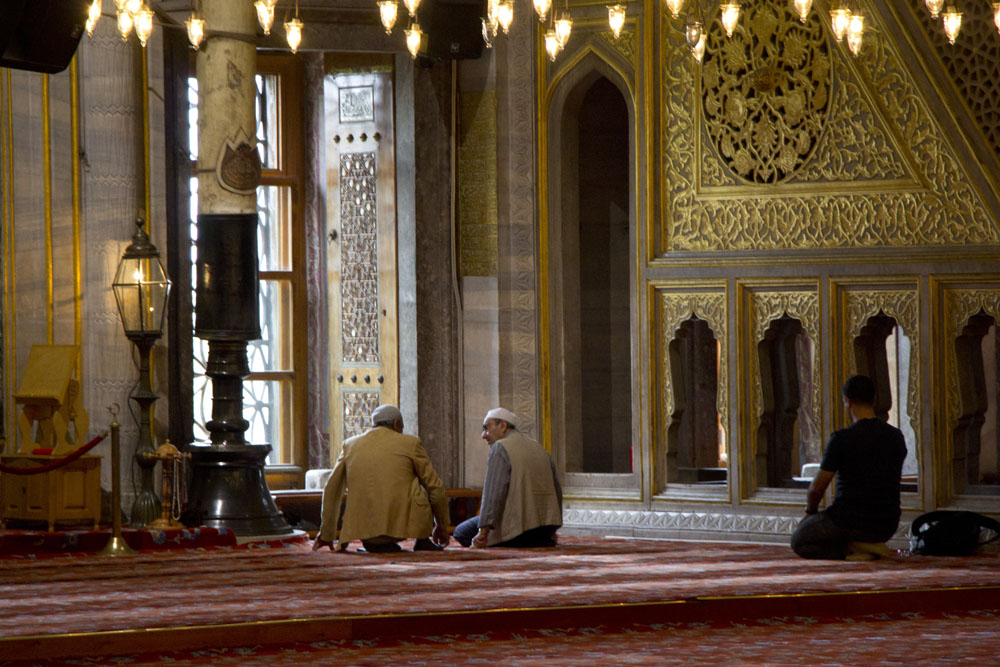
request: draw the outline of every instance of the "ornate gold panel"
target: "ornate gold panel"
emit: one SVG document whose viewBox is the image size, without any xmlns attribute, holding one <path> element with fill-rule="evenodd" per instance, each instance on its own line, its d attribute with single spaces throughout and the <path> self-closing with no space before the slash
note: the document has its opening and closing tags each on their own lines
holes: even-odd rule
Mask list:
<svg viewBox="0 0 1000 667">
<path fill-rule="evenodd" d="M 853 344 L 870 318 L 882 314 L 894 318 L 910 341 L 910 355 L 908 371 L 907 412 L 916 440 L 914 449 L 919 461 L 921 450 L 920 408 L 922 392 L 919 331 L 919 296 L 916 286 L 911 289 L 896 289 L 892 287 L 858 283 L 850 285 L 838 284 L 837 288 L 844 329 L 836 334 L 839 340 L 841 362 L 836 385 L 837 389 L 858 368 Z"/>
<path fill-rule="evenodd" d="M 596 36 L 608 44 L 624 58 L 627 62 L 631 63 L 634 68 L 638 67 L 637 47 L 638 41 L 636 33 L 632 30 L 626 28 L 621 32 L 620 36 L 616 39 L 610 30 L 595 33 Z M 636 27 L 633 25 L 627 24 L 627 27 Z"/>
<path fill-rule="evenodd" d="M 495 276 L 497 272 L 497 226 L 498 222 L 497 199 L 497 102 L 495 89 L 475 93 L 462 93 L 460 107 L 460 126 L 458 150 L 458 185 L 457 198 L 459 234 L 460 270 L 462 276 Z"/>
<path fill-rule="evenodd" d="M 911 9 L 924 26 L 928 37 L 935 48 L 936 54 L 951 76 L 953 83 L 993 151 L 1000 153 L 1000 116 L 995 112 L 1000 106 L 1000 88 L 997 84 L 1000 79 L 1000 42 L 997 38 L 992 9 L 988 2 L 962 4 L 963 20 L 961 26 L 960 43 L 954 46 L 949 44 L 939 19 L 934 20 L 926 10 L 923 0 L 908 0 Z"/>
<path fill-rule="evenodd" d="M 754 26 L 726 41 L 717 23 L 711 23 L 704 65 L 697 67 L 684 40 L 682 23 L 662 17 L 661 87 L 663 98 L 661 136 L 663 213 L 660 246 L 661 251 L 755 250 L 970 245 L 988 245 L 1000 242 L 1000 233 L 925 101 L 921 97 L 894 45 L 885 39 L 868 40 L 860 58 L 849 58 L 841 47 L 834 48 L 817 12 L 803 28 L 785 4 L 754 0 L 743 5 Z M 872 31 L 886 33 L 876 14 L 871 13 Z M 787 42 L 796 48 L 790 55 L 775 46 Z M 829 91 L 828 101 L 819 91 Z"/>
<path fill-rule="evenodd" d="M 743 440 L 752 448 L 756 448 L 754 435 L 760 427 L 764 414 L 764 401 L 760 370 L 759 345 L 763 341 L 771 323 L 786 315 L 799 321 L 803 331 L 812 343 L 812 370 L 808 411 L 814 424 L 822 426 L 822 376 L 820 328 L 821 304 L 817 285 L 798 285 L 776 286 L 757 286 L 746 284 L 739 285 L 749 327 L 748 349 L 749 373 L 742 382 L 750 387 L 748 413 L 750 426 L 744 432 Z M 751 475 L 758 453 L 754 451 L 742 459 L 750 466 Z M 757 487 L 758 481 L 752 477 L 752 487 Z"/>
<path fill-rule="evenodd" d="M 701 286 L 689 288 L 701 291 L 659 291 L 659 305 L 661 329 L 658 336 L 661 362 L 660 370 L 663 393 L 663 420 L 661 434 L 662 442 L 667 444 L 667 436 L 675 406 L 675 394 L 670 370 L 668 346 L 675 337 L 683 322 L 694 316 L 706 321 L 718 341 L 720 356 L 719 360 L 717 408 L 727 443 L 731 442 L 729 425 L 728 328 L 727 296 L 724 285 L 710 291 Z"/>
</svg>

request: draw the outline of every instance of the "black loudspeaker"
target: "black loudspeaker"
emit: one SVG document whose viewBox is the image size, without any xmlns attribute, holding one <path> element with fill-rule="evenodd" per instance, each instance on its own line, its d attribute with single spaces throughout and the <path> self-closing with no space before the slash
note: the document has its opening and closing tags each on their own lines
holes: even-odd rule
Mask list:
<svg viewBox="0 0 1000 667">
<path fill-rule="evenodd" d="M 485 0 L 423 0 L 418 12 L 418 19 L 426 36 L 426 50 L 420 51 L 420 56 L 433 60 L 454 59 L 475 59 L 481 56 L 483 48 L 482 25 L 481 21 L 486 11 Z"/>
<path fill-rule="evenodd" d="M 91 0 L 0 0 L 0 67 L 28 70 L 45 73 L 58 73 L 67 67 L 75 52 L 86 27 Z"/>
</svg>

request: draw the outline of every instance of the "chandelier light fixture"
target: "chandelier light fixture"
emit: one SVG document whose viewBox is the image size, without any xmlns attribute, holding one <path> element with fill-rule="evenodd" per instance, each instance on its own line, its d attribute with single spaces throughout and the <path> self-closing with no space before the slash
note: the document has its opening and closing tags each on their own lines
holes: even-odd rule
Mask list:
<svg viewBox="0 0 1000 667">
<path fill-rule="evenodd" d="M 101 16 L 102 4 L 102 0 L 93 0 L 89 8 L 87 22 L 86 20 L 85 28 L 88 36 L 92 36 L 97 23 Z"/>
<path fill-rule="evenodd" d="M 728 38 L 732 36 L 738 22 L 741 8 L 739 2 L 726 2 L 720 5 L 720 20 Z"/>
<path fill-rule="evenodd" d="M 857 56 L 860 51 L 862 43 L 864 28 L 864 17 L 860 11 L 854 11 L 851 15 L 846 35 L 846 39 L 849 49 L 854 56 Z"/>
<path fill-rule="evenodd" d="M 405 40 L 407 49 L 413 59 L 416 59 L 419 52 L 423 36 L 419 23 L 413 22 L 410 27 L 405 30 Z"/>
<path fill-rule="evenodd" d="M 533 6 L 540 22 L 544 23 L 552 7 L 552 4 L 551 0 L 533 0 Z"/>
<path fill-rule="evenodd" d="M 509 34 L 509 30 L 513 20 L 513 0 L 501 0 L 498 6 L 497 18 L 504 35 Z"/>
<path fill-rule="evenodd" d="M 686 0 L 666 0 L 666 3 L 669 10 L 673 19 L 677 19 L 683 9 Z"/>
<path fill-rule="evenodd" d="M 944 5 L 944 0 L 925 0 L 925 5 L 932 17 L 932 18 L 937 19 Z"/>
<path fill-rule="evenodd" d="M 145 47 L 153 28 L 153 12 L 145 4 L 141 4 L 139 11 L 134 16 L 134 29 L 142 47 Z"/>
<path fill-rule="evenodd" d="M 812 7 L 812 0 L 793 0 L 793 4 L 801 22 L 805 23 L 807 20 Z"/>
<path fill-rule="evenodd" d="M 398 12 L 398 3 L 394 0 L 379 0 L 378 4 L 380 20 L 384 28 L 387 35 L 391 34 L 392 28 L 394 27 Z"/>
<path fill-rule="evenodd" d="M 298 0 L 295 0 L 295 14 L 293 19 L 284 23 L 284 27 L 286 32 L 286 40 L 293 54 L 295 54 L 302 40 L 302 30 L 304 25 L 299 17 Z"/>
<path fill-rule="evenodd" d="M 554 28 L 551 27 L 546 30 L 544 37 L 545 49 L 551 62 L 555 60 L 561 50 L 558 39 Z"/>
<path fill-rule="evenodd" d="M 619 3 L 608 6 L 609 26 L 615 39 L 619 38 L 625 23 L 626 15 L 626 6 Z"/>
<path fill-rule="evenodd" d="M 117 12 L 117 26 L 123 42 L 127 42 L 134 25 L 133 15 L 126 10 L 120 8 Z"/>
<path fill-rule="evenodd" d="M 556 37 L 560 47 L 560 51 L 565 48 L 571 34 L 573 23 L 572 16 L 568 8 L 568 0 L 567 7 L 560 11 L 560 15 L 554 22 L 554 26 Z"/>
<path fill-rule="evenodd" d="M 404 4 L 407 10 L 410 17 L 413 18 L 415 17 L 420 4 L 420 0 L 404 0 Z"/>
<path fill-rule="evenodd" d="M 950 5 L 947 10 L 942 15 L 944 31 L 950 44 L 954 45 L 961 28 L 963 14 L 956 9 L 954 5 Z"/>
<path fill-rule="evenodd" d="M 999 33 L 1000 31 L 1000 2 L 994 2 L 993 4 L 994 24 Z"/>
<path fill-rule="evenodd" d="M 255 0 L 254 5 L 256 12 L 258 23 L 261 27 L 265 35 L 269 35 L 274 22 L 275 8 L 277 0 Z"/>
<path fill-rule="evenodd" d="M 204 38 L 205 34 L 204 28 L 205 22 L 199 10 L 200 0 L 193 0 L 192 5 L 192 11 L 189 17 L 185 23 L 189 41 L 196 52 Z"/>
</svg>

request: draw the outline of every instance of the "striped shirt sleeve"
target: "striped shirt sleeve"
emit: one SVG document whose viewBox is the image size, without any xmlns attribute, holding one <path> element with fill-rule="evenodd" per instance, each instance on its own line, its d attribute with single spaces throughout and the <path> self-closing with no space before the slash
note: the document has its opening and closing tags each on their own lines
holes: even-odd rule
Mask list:
<svg viewBox="0 0 1000 667">
<path fill-rule="evenodd" d="M 507 450 L 497 441 L 491 448 L 487 462 L 487 470 L 484 485 L 479 517 L 479 527 L 488 526 L 497 527 L 505 504 L 511 476 L 511 466 Z"/>
</svg>

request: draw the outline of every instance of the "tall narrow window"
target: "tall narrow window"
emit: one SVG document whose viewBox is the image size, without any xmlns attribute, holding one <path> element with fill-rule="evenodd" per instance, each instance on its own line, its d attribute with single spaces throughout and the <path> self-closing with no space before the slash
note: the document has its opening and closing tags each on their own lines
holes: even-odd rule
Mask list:
<svg viewBox="0 0 1000 667">
<path fill-rule="evenodd" d="M 305 440 L 297 435 L 304 430 L 305 403 L 303 352 L 305 333 L 297 324 L 304 321 L 304 264 L 301 251 L 303 228 L 301 207 L 296 204 L 300 174 L 301 136 L 289 129 L 299 125 L 290 122 L 283 109 L 296 109 L 295 97 L 300 95 L 298 79 L 285 59 L 259 56 L 256 83 L 257 144 L 262 166 L 261 185 L 257 188 L 259 300 L 261 339 L 249 342 L 247 353 L 251 375 L 244 381 L 243 411 L 249 427 L 244 435 L 249 443 L 273 445 L 267 464 L 306 465 Z M 193 353 L 194 431 L 196 439 L 208 439 L 205 424 L 212 414 L 210 379 L 205 375 L 208 347 L 206 341 L 196 340 Z M 197 79 L 189 80 L 189 117 L 193 160 L 197 160 Z M 193 271 L 197 258 L 197 178 L 191 178 L 191 230 Z"/>
</svg>

